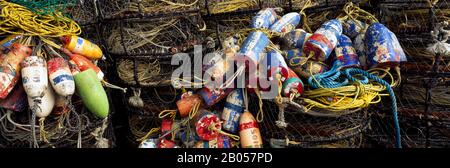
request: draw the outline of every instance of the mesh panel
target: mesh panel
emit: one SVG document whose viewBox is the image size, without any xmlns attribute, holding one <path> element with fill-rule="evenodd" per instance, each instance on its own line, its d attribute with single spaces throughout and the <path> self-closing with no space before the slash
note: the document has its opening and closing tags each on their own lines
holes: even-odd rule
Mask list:
<svg viewBox="0 0 450 168">
<path fill-rule="evenodd" d="M 282 141 L 287 138 L 292 141 L 300 142 L 300 145 L 292 145 L 292 147 L 319 147 L 326 144 L 330 145 L 335 143 L 340 144 L 346 142 L 353 145 L 345 146 L 339 146 L 342 147 L 356 147 L 360 145 L 359 141 L 354 141 L 368 126 L 369 119 L 365 111 L 362 111 L 338 117 L 316 117 L 300 112 L 303 110 L 289 104 L 285 109 L 285 120 L 289 125 L 285 128 L 280 128 L 276 125 L 276 121 L 279 120 L 278 116 L 280 111 L 276 103 L 269 101 L 264 101 L 263 110 L 264 108 L 264 119 L 260 126 L 264 139 L 267 143 L 265 144 L 270 144 L 271 139 L 277 141 L 277 140 Z M 249 110 L 256 113 L 259 109 L 257 104 L 251 103 Z M 253 100 L 257 100 L 256 98 L 252 98 Z"/>
<path fill-rule="evenodd" d="M 193 49 L 193 45 L 200 44 L 202 43 L 202 33 L 199 29 L 203 28 L 204 22 L 198 14 L 194 16 L 161 18 L 151 19 L 139 19 L 139 21 L 115 22 L 104 24 L 102 31 L 104 37 L 105 37 L 108 50 L 111 54 L 134 56 L 145 55 L 167 55 L 182 52 L 186 52 L 191 49 Z"/>
<path fill-rule="evenodd" d="M 111 19 L 124 18 L 144 16 L 148 16 L 164 14 L 177 13 L 183 14 L 187 11 L 199 11 L 199 4 L 203 2 L 200 0 L 138 0 L 99 0 L 99 7 L 101 14 L 104 19 Z"/>
</svg>

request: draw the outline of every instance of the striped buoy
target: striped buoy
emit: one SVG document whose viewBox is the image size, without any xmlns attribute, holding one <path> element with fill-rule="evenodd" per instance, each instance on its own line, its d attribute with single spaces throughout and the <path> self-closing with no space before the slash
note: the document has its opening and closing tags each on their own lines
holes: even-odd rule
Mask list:
<svg viewBox="0 0 450 168">
<path fill-rule="evenodd" d="M 276 21 L 278 16 L 273 8 L 267 8 L 261 10 L 252 18 L 251 25 L 250 27 L 253 28 L 257 28 L 255 29 L 262 28 L 266 29 L 268 28 Z"/>
<path fill-rule="evenodd" d="M 232 133 L 236 133 L 238 130 L 239 120 L 240 116 L 243 112 L 243 96 L 242 89 L 235 89 L 234 91 L 229 94 L 226 100 L 223 111 L 221 117 L 223 121 L 222 126 L 223 129 Z"/>
<path fill-rule="evenodd" d="M 261 148 L 263 147 L 263 143 L 258 124 L 257 122 L 253 116 L 248 110 L 241 115 L 240 120 L 239 127 L 239 131 L 241 147 L 244 148 Z"/>
<path fill-rule="evenodd" d="M 334 48 L 336 47 L 338 39 L 341 36 L 342 32 L 342 26 L 339 20 L 335 19 L 326 22 L 316 31 L 314 33 L 306 42 L 303 48 L 303 53 L 304 53 L 306 57 L 310 57 L 317 61 L 323 61 L 327 60 Z"/>
</svg>

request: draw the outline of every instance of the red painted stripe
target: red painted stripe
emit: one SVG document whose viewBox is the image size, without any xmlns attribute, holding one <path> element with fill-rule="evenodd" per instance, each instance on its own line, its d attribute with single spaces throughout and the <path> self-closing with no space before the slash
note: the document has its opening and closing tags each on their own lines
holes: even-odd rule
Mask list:
<svg viewBox="0 0 450 168">
<path fill-rule="evenodd" d="M 259 128 L 259 127 L 256 121 L 251 121 L 253 122 L 244 123 L 239 125 L 239 130 L 243 130 L 253 128 Z"/>
</svg>

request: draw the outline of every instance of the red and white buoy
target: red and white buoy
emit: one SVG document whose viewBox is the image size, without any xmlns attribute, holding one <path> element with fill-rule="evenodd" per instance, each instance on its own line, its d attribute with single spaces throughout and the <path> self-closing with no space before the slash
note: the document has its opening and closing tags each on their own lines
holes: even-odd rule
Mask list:
<svg viewBox="0 0 450 168">
<path fill-rule="evenodd" d="M 255 119 L 252 114 L 248 111 L 246 111 L 241 115 L 240 120 L 239 127 L 239 131 L 241 147 L 244 148 L 262 148 L 263 146 L 262 138 L 260 132 L 257 121 Z"/>
<path fill-rule="evenodd" d="M 48 68 L 48 74 L 50 82 L 53 88 L 57 94 L 65 97 L 73 95 L 75 91 L 75 84 L 74 79 L 71 72 L 68 64 L 66 60 L 62 58 L 52 58 L 47 62 Z"/>
</svg>

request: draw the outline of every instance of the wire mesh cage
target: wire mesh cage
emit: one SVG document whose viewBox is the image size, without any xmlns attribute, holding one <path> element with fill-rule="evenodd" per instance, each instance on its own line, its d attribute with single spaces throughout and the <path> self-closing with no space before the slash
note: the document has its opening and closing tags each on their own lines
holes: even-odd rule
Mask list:
<svg viewBox="0 0 450 168">
<path fill-rule="evenodd" d="M 444 127 L 436 124 L 433 126 L 426 126 L 429 124 L 424 120 L 419 120 L 416 118 L 411 118 L 403 116 L 399 118 L 400 120 L 401 131 L 402 141 L 402 146 L 406 148 L 429 148 L 427 147 L 436 148 L 449 147 L 450 145 L 448 127 Z M 376 147 L 385 147 L 390 148 L 394 147 L 395 136 L 393 135 L 394 129 L 390 115 L 382 115 L 375 115 L 372 119 L 370 130 L 368 131 L 368 135 L 369 139 L 373 142 Z"/>
<path fill-rule="evenodd" d="M 259 0 L 207 0 L 205 3 L 204 9 L 202 13 L 209 14 L 219 14 L 237 12 L 242 11 L 253 10 L 257 10 L 261 9 L 261 1 Z"/>
<path fill-rule="evenodd" d="M 69 6 L 62 12 L 64 12 L 68 15 L 80 25 L 85 25 L 98 23 L 98 17 L 97 4 L 93 1 L 77 0 L 75 3 Z"/>
<path fill-rule="evenodd" d="M 195 15 L 191 16 L 171 17 L 164 17 L 152 19 L 140 19 L 132 21 L 128 20 L 116 22 L 104 23 L 102 31 L 103 37 L 105 37 L 108 50 L 108 52 L 114 55 L 136 56 L 151 55 L 171 55 L 176 53 L 185 52 L 192 50 L 194 45 L 202 44 L 203 40 L 202 31 L 205 27 L 204 22 L 200 15 Z"/>
<path fill-rule="evenodd" d="M 433 78 L 426 77 L 420 76 L 411 76 L 406 79 L 400 87 L 398 92 L 399 104 L 399 112 L 400 114 L 419 119 L 426 117 L 431 121 L 444 122 L 450 121 L 450 92 L 448 92 L 448 87 L 446 83 L 445 79 L 440 79 L 444 81 L 432 81 Z"/>
<path fill-rule="evenodd" d="M 290 4 L 289 0 L 264 0 L 266 1 L 261 1 L 261 6 L 262 8 L 273 7 L 271 8 L 276 7 L 283 8 L 283 9 L 291 11 L 290 10 Z"/>
<path fill-rule="evenodd" d="M 117 73 L 119 78 L 125 85 L 130 86 L 152 87 L 163 86 L 171 85 L 171 80 L 172 72 L 178 67 L 171 64 L 170 58 L 160 59 L 154 59 L 142 58 L 140 59 L 117 59 Z"/>
<path fill-rule="evenodd" d="M 351 148 L 360 147 L 362 143 L 362 133 L 368 128 L 369 120 L 368 114 L 365 110 L 338 117 L 322 117 L 311 115 L 306 112 L 306 113 L 296 105 L 288 103 L 284 109 L 283 117 L 280 116 L 280 107 L 273 101 L 264 100 L 263 107 L 264 114 L 263 121 L 260 125 L 261 132 L 266 143 L 264 144 L 270 144 L 270 147 L 302 147 L 306 148 L 327 147 L 332 147 Z M 259 111 L 258 105 L 254 103 L 250 103 L 250 111 L 255 112 Z M 286 127 L 279 125 L 281 117 L 287 123 Z"/>
<path fill-rule="evenodd" d="M 153 114 L 148 115 L 128 114 L 128 119 L 129 131 L 127 135 L 127 139 L 132 146 L 134 147 L 138 147 L 141 138 L 145 137 L 148 132 L 153 128 L 159 128 L 161 125 L 161 119 L 159 119 L 157 114 L 155 113 L 151 113 Z M 158 138 L 153 136 L 155 136 L 156 135 L 151 135 L 147 138 Z"/>
<path fill-rule="evenodd" d="M 251 22 L 252 18 L 257 11 L 247 10 L 249 11 L 243 11 L 239 13 L 232 13 L 224 14 L 220 16 L 214 16 L 205 18 L 207 26 L 208 27 L 207 32 L 208 36 L 215 40 L 215 43 L 218 44 L 222 43 L 226 38 L 236 36 L 245 36 L 244 32 L 249 29 Z"/>
<path fill-rule="evenodd" d="M 203 1 L 199 0 L 139 0 L 98 0 L 101 15 L 103 19 L 116 19 L 136 17 L 149 16 L 155 16 L 163 14 L 172 14 L 176 13 L 184 15 L 186 13 L 192 12 L 199 11 L 199 4 Z"/>
<path fill-rule="evenodd" d="M 133 91 L 137 91 L 123 96 L 123 102 L 126 106 L 127 111 L 132 114 L 136 114 L 146 116 L 152 116 L 159 113 L 164 110 L 171 110 L 176 109 L 176 101 L 179 97 L 179 91 L 171 86 L 164 86 L 166 87 L 152 88 L 132 88 Z M 132 96 L 137 96 L 141 98 L 143 102 L 143 106 L 136 106 L 132 101 Z"/>
<path fill-rule="evenodd" d="M 153 88 L 133 88 L 135 92 L 131 95 L 125 95 L 122 99 L 127 111 L 129 130 L 127 138 L 132 145 L 136 147 L 138 146 L 141 138 L 145 137 L 148 132 L 153 128 L 159 128 L 161 125 L 161 120 L 159 117 L 160 112 L 164 110 L 172 110 L 177 108 L 176 101 L 179 97 L 179 91 L 170 86 L 165 87 Z M 137 96 L 141 98 L 143 102 L 143 107 L 136 107 L 135 103 L 131 102 L 133 96 Z M 134 94 L 138 92 L 140 94 Z"/>
</svg>

